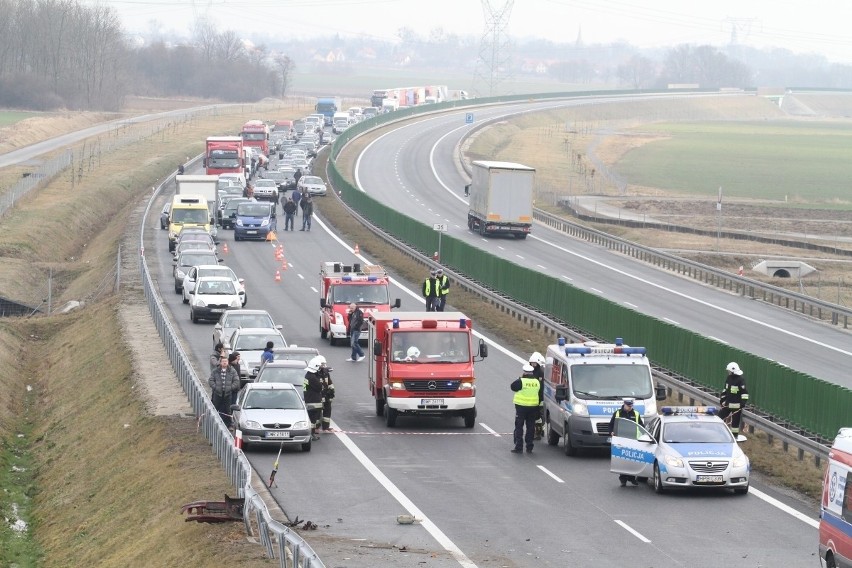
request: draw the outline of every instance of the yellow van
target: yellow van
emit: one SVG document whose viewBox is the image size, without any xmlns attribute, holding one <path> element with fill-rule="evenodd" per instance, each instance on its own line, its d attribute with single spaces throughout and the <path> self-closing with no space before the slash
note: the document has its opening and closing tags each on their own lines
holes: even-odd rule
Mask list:
<svg viewBox="0 0 852 568">
<path fill-rule="evenodd" d="M 201 227 L 210 233 L 211 227 L 211 220 L 206 197 L 201 195 L 191 194 L 179 194 L 174 196 L 170 210 L 168 235 L 170 252 L 174 251 L 176 239 L 184 227 Z"/>
</svg>

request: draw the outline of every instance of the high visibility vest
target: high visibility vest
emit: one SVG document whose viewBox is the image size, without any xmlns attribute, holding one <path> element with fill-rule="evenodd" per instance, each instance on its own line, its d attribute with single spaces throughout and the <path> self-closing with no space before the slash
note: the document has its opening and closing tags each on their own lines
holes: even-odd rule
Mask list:
<svg viewBox="0 0 852 568">
<path fill-rule="evenodd" d="M 449 294 L 448 286 L 448 279 L 447 275 L 443 275 L 440 277 L 436 278 L 436 287 L 439 293 L 438 296 L 444 296 Z"/>
<path fill-rule="evenodd" d="M 539 393 L 541 385 L 540 381 L 538 379 L 529 377 L 522 377 L 520 378 L 522 385 L 521 390 L 516 392 L 513 399 L 514 404 L 521 406 L 528 406 L 535 407 L 539 406 Z"/>
<path fill-rule="evenodd" d="M 629 419 L 635 421 L 638 425 L 639 421 L 639 413 L 635 409 L 631 411 L 631 415 L 622 415 L 622 410 L 621 408 L 616 411 L 616 416 L 619 418 Z"/>
</svg>

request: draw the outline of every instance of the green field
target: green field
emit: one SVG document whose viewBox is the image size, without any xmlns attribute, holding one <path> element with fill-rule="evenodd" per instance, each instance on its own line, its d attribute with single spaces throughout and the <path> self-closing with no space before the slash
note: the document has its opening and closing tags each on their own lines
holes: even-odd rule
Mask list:
<svg viewBox="0 0 852 568">
<path fill-rule="evenodd" d="M 0 110 L 0 127 L 5 127 L 25 119 L 38 116 L 38 113 L 11 111 L 4 111 Z"/>
<path fill-rule="evenodd" d="M 627 152 L 614 168 L 632 184 L 659 188 L 684 194 L 713 195 L 721 185 L 725 196 L 780 201 L 803 201 L 841 206 L 852 204 L 852 192 L 849 187 L 852 176 L 852 124 L 832 122 L 763 121 L 759 122 L 666 123 L 645 126 L 635 130 L 661 138 Z"/>
</svg>

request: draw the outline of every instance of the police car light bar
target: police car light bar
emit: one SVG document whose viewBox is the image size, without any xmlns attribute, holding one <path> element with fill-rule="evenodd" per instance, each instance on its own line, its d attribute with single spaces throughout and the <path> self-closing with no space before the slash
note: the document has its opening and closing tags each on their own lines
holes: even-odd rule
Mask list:
<svg viewBox="0 0 852 568">
<path fill-rule="evenodd" d="M 678 415 L 698 414 L 711 415 L 715 415 L 717 412 L 717 408 L 713 406 L 666 406 L 661 408 L 662 414 L 667 416 Z"/>
<path fill-rule="evenodd" d="M 565 355 L 578 354 L 582 356 L 590 354 L 612 354 L 635 355 L 646 355 L 646 347 L 628 347 L 611 345 L 609 346 L 571 346 L 565 347 Z"/>
</svg>

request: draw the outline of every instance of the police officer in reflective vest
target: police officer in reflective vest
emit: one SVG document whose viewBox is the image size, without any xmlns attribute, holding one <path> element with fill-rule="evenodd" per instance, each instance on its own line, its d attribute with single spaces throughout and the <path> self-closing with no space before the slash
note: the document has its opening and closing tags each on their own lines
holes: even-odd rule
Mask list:
<svg viewBox="0 0 852 568">
<path fill-rule="evenodd" d="M 611 435 L 614 431 L 616 426 L 616 419 L 620 418 L 633 421 L 640 425 L 644 426 L 640 413 L 633 408 L 634 399 L 626 397 L 623 401 L 622 407 L 615 411 L 612 416 L 609 425 Z M 624 475 L 619 475 L 619 480 L 622 487 L 626 486 L 628 480 L 635 486 L 639 485 L 636 476 Z"/>
<path fill-rule="evenodd" d="M 431 268 L 429 277 L 424 280 L 422 291 L 422 295 L 424 296 L 427 312 L 431 312 L 436 310 L 436 304 L 438 303 L 440 290 L 436 278 L 436 270 Z"/>
<path fill-rule="evenodd" d="M 720 397 L 720 405 L 723 407 L 717 415 L 724 420 L 730 415 L 731 416 L 730 425 L 731 432 L 736 436 L 740 433 L 740 427 L 742 412 L 748 402 L 749 397 L 742 371 L 736 362 L 732 362 L 727 365 L 726 370 L 728 373 L 724 388 Z"/>
<path fill-rule="evenodd" d="M 529 363 L 533 370 L 534 376 L 543 382 L 544 378 L 544 367 L 546 362 L 544 356 L 538 352 L 534 352 L 529 359 Z M 543 417 L 540 410 L 540 414 L 535 423 L 535 431 L 534 440 L 541 440 L 543 436 Z M 543 410 L 543 399 L 540 406 Z"/>
<path fill-rule="evenodd" d="M 435 311 L 443 312 L 445 307 L 450 286 L 448 277 L 440 267 L 436 272 L 435 280 L 438 294 L 435 303 Z"/>
<path fill-rule="evenodd" d="M 515 393 L 513 400 L 516 411 L 514 433 L 514 447 L 511 451 L 515 453 L 522 453 L 524 444 L 528 453 L 532 453 L 535 423 L 540 415 L 540 405 L 543 400 L 543 382 L 535 376 L 535 371 L 531 365 L 525 363 L 522 376 L 511 383 L 510 387 Z"/>
</svg>

